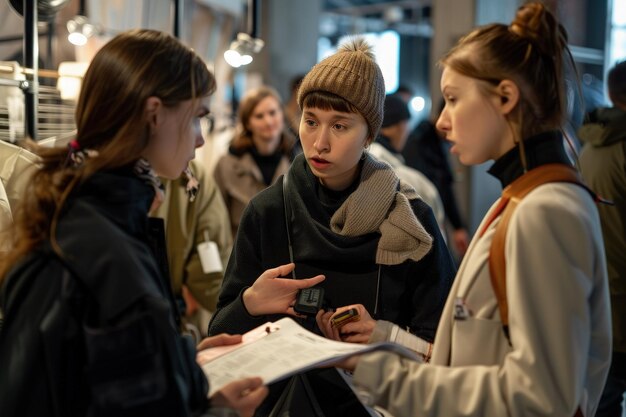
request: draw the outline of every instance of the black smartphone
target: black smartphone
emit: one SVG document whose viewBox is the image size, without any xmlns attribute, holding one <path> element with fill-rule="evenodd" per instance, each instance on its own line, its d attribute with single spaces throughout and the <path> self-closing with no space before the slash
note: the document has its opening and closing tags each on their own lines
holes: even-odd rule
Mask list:
<svg viewBox="0 0 626 417">
<path fill-rule="evenodd" d="M 314 288 L 310 288 L 302 289 L 298 292 L 294 309 L 297 313 L 305 315 L 315 315 L 322 308 L 324 297 L 324 288 Z"/>
</svg>

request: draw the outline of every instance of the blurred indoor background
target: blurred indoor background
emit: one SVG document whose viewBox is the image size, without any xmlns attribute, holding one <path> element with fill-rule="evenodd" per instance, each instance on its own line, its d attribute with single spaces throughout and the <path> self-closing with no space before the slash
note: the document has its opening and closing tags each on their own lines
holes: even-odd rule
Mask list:
<svg viewBox="0 0 626 417">
<path fill-rule="evenodd" d="M 286 102 L 290 95 L 290 82 L 296 76 L 307 72 L 318 60 L 331 53 L 346 36 L 363 33 L 375 47 L 378 61 L 384 72 L 387 91 L 392 93 L 401 85 L 409 88 L 413 96 L 411 107 L 413 125 L 427 117 L 440 100 L 438 59 L 459 37 L 475 26 L 495 21 L 509 22 L 521 2 L 516 0 L 150 0 L 0 0 L 0 139 L 13 142 L 27 135 L 43 141 L 73 132 L 73 108 L 81 77 L 90 59 L 100 46 L 118 32 L 132 28 L 153 28 L 167 31 L 177 36 L 203 56 L 217 76 L 219 88 L 212 105 L 215 121 L 209 134 L 212 138 L 231 125 L 238 99 L 246 89 L 266 83 L 277 88 Z M 576 100 L 571 109 L 572 132 L 581 121 L 585 110 L 608 103 L 603 86 L 604 75 L 614 62 L 626 58 L 626 0 L 545 0 L 558 15 L 568 31 L 571 46 L 583 83 L 584 105 Z M 486 166 L 466 168 L 453 161 L 457 179 L 456 188 L 463 212 L 472 232 L 487 209 L 500 193 L 500 186 L 485 173 Z M 213 141 L 209 140 L 199 156 L 210 164 Z"/>
</svg>

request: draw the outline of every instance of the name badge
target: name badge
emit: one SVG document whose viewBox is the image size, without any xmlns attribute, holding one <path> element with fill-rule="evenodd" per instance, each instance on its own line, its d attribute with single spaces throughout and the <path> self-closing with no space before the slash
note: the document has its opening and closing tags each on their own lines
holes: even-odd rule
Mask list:
<svg viewBox="0 0 626 417">
<path fill-rule="evenodd" d="M 199 256 L 203 272 L 207 274 L 215 272 L 223 272 L 223 268 L 220 257 L 218 248 L 216 243 L 212 241 L 206 241 L 198 244 L 197 249 Z"/>
<path fill-rule="evenodd" d="M 457 320 L 465 320 L 471 316 L 471 312 L 467 306 L 464 299 L 459 297 L 457 297 L 456 299 L 455 297 L 454 312 L 454 319 Z"/>
</svg>

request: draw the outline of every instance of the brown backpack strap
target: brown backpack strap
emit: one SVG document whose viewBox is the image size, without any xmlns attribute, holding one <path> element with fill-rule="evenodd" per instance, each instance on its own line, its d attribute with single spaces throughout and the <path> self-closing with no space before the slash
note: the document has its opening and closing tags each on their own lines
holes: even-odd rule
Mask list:
<svg viewBox="0 0 626 417">
<path fill-rule="evenodd" d="M 501 211 L 500 220 L 496 227 L 490 250 L 489 262 L 490 276 L 494 292 L 497 298 L 503 328 L 508 340 L 508 307 L 506 293 L 506 268 L 505 249 L 506 235 L 509 221 L 513 214 L 518 204 L 530 191 L 543 184 L 554 182 L 567 182 L 580 185 L 587 189 L 583 184 L 578 173 L 573 167 L 563 164 L 547 164 L 534 169 L 521 176 L 503 190 L 500 204 L 494 211 L 494 216 L 486 223 L 481 232 L 482 235 L 490 224 Z"/>
<path fill-rule="evenodd" d="M 480 233 L 481 237 L 493 221 L 501 213 L 500 220 L 496 227 L 490 249 L 489 262 L 490 276 L 493 289 L 497 299 L 504 332 L 510 344 L 508 325 L 508 307 L 506 293 L 506 268 L 505 249 L 506 235 L 509 221 L 513 214 L 518 204 L 530 191 L 543 184 L 554 182 L 567 182 L 579 185 L 586 189 L 592 196 L 596 202 L 604 202 L 583 184 L 578 173 L 573 167 L 562 164 L 547 164 L 534 169 L 521 176 L 503 190 L 501 200 L 490 216 Z M 584 417 L 579 406 L 574 417 Z"/>
</svg>

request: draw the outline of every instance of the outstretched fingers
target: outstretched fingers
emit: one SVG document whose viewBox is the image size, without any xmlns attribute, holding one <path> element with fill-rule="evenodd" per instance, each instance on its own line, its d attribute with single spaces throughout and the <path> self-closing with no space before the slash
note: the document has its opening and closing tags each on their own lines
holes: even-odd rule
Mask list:
<svg viewBox="0 0 626 417">
<path fill-rule="evenodd" d="M 295 267 L 295 263 L 291 263 L 282 265 L 269 269 L 262 273 L 260 277 L 265 278 L 274 278 L 287 277 L 293 271 Z"/>
</svg>

